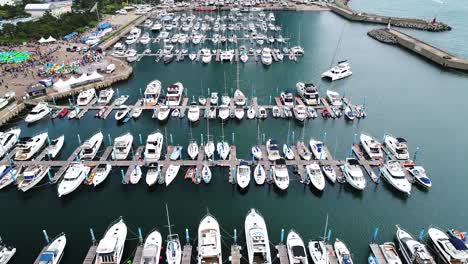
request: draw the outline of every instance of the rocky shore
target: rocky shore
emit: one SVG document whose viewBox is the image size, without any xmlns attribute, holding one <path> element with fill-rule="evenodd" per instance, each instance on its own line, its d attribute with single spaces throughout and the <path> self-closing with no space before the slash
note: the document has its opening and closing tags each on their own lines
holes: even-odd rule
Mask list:
<svg viewBox="0 0 468 264">
<path fill-rule="evenodd" d="M 392 35 L 387 32 L 386 29 L 373 29 L 367 33 L 368 36 L 374 39 L 383 43 L 390 44 L 397 44 L 397 39 Z"/>
</svg>

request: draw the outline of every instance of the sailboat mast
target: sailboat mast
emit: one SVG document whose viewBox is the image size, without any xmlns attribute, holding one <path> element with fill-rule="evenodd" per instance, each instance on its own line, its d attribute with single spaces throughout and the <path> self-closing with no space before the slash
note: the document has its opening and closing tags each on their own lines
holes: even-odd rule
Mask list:
<svg viewBox="0 0 468 264">
<path fill-rule="evenodd" d="M 326 239 L 326 234 L 328 227 L 328 215 L 327 213 L 325 227 L 324 232 L 323 239 L 324 243 Z"/>
<path fill-rule="evenodd" d="M 168 207 L 166 203 L 165 207 L 166 205 L 166 210 L 168 225 L 169 232 L 169 236 L 170 236 L 172 235 L 171 230 L 171 226 L 169 216 Z"/>
</svg>

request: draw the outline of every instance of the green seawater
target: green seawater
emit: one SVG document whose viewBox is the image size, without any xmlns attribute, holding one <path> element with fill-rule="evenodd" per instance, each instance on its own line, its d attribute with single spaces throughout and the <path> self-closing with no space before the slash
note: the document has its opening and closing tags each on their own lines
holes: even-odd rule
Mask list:
<svg viewBox="0 0 468 264">
<path fill-rule="evenodd" d="M 346 184 L 327 184 L 322 194 L 302 185 L 294 175 L 287 192 L 278 192 L 273 185 L 257 186 L 251 183 L 247 191 L 242 192 L 234 185 L 228 184 L 228 171 L 216 168 L 211 183 L 196 185 L 183 180 L 183 171 L 170 186 L 148 190 L 143 180 L 137 186 L 121 185 L 120 168 L 114 168 L 112 175 L 98 189 L 82 186 L 68 197 L 61 199 L 57 197 L 56 186 L 46 185 L 25 193 L 20 193 L 12 186 L 0 192 L 0 233 L 7 243 L 18 248 L 12 263 L 32 263 L 45 243 L 41 230 L 46 229 L 51 237 L 63 231 L 67 233 L 68 243 L 62 263 L 81 264 L 90 245 L 89 227 L 93 227 L 99 240 L 109 223 L 118 217 L 123 216 L 130 230 L 128 238 L 135 238 L 137 227 L 141 227 L 144 234 L 156 226 L 166 236 L 166 218 L 164 204 L 168 204 L 174 231 L 185 241 L 184 229 L 188 228 L 192 239 L 196 239 L 197 225 L 208 209 L 216 217 L 223 229 L 223 259 L 227 261 L 234 228 L 238 229 L 239 243 L 245 245 L 243 220 L 249 208 L 256 207 L 265 218 L 272 244 L 280 241 L 280 230 L 295 228 L 305 240 L 322 236 L 327 213 L 333 240 L 336 236 L 345 241 L 352 251 L 355 263 L 365 263 L 374 228 L 380 227 L 378 241 L 392 241 L 397 223 L 417 236 L 420 229 L 431 224 L 444 228 L 451 227 L 466 229 L 466 156 L 468 127 L 464 107 L 466 103 L 468 74 L 444 70 L 399 48 L 382 44 L 366 36 L 371 25 L 350 23 L 329 12 L 277 12 L 277 22 L 284 27 L 284 35 L 292 37 L 292 43 L 300 42 L 307 54 L 297 62 L 275 63 L 268 68 L 251 61 L 245 65 L 240 65 L 240 86 L 246 95 L 256 94 L 261 104 L 268 104 L 270 97 L 285 89 L 294 89 L 296 82 L 302 80 L 313 80 L 319 87 L 322 95 L 329 89 L 334 89 L 344 94 L 357 104 L 366 101 L 368 117 L 351 124 L 342 120 L 324 120 L 320 118 L 307 122 L 302 136 L 302 126 L 292 121 L 291 128 L 296 138 L 320 138 L 327 132 L 326 143 L 335 157 L 341 159 L 348 156 L 354 135 L 366 131 L 380 140 L 386 132 L 407 138 L 412 156 L 417 146 L 421 148 L 416 161 L 424 166 L 434 185 L 428 192 L 414 186 L 410 197 L 404 197 L 395 191 L 385 182 L 376 185 L 367 178 L 368 186 L 361 194 Z M 158 129 L 172 136 L 175 143 L 187 146 L 190 138 L 190 127 L 187 119 L 173 119 L 162 125 L 146 111 L 138 120 L 117 126 L 112 113 L 106 121 L 94 119 L 94 112 L 90 111 L 82 120 L 45 119 L 28 127 L 22 120 L 15 124 L 23 129 L 22 136 L 30 136 L 47 129 L 51 138 L 66 134 L 66 142 L 58 159 L 66 159 L 78 145 L 78 133 L 83 141 L 99 130 L 104 132 L 107 147 L 107 133 L 113 138 L 129 131 L 135 136 L 134 149 L 139 142 L 138 133 L 145 139 L 146 135 Z M 207 90 L 224 93 L 224 73 L 229 94 L 236 86 L 236 65 L 213 63 L 208 65 L 186 62 L 167 65 L 154 63 L 154 58 L 147 57 L 134 64 L 134 74 L 129 80 L 113 86 L 122 94 L 132 95 L 128 104 L 136 102 L 147 83 L 158 78 L 165 87 L 178 80 L 187 88 L 189 98 L 207 94 Z M 230 144 L 236 144 L 238 157 L 249 159 L 251 146 L 257 141 L 257 122 L 249 120 L 237 121 L 231 120 L 224 125 L 224 133 Z M 353 76 L 333 83 L 320 80 L 319 75 L 339 59 L 348 59 L 352 66 Z M 287 141 L 288 121 L 270 118 L 259 123 L 260 132 L 283 143 Z M 192 127 L 192 136 L 200 142 L 200 135 L 208 133 L 206 120 L 201 120 Z M 222 135 L 220 119 L 209 123 L 210 133 L 218 141 Z M 136 245 L 136 239 L 126 243 L 124 259 L 130 257 Z"/>
</svg>

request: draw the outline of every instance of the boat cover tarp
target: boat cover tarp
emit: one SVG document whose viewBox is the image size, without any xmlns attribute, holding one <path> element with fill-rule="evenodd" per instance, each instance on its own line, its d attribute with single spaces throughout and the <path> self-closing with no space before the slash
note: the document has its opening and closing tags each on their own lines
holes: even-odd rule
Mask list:
<svg viewBox="0 0 468 264">
<path fill-rule="evenodd" d="M 464 242 L 458 238 L 450 234 L 449 239 L 450 241 L 454 246 L 457 250 L 468 250 L 468 248 Z"/>
<path fill-rule="evenodd" d="M 104 23 L 103 23 L 100 25 L 98 27 L 99 30 L 103 30 L 107 28 L 109 28 L 113 25 L 110 24 L 112 23 L 106 22 Z"/>
<path fill-rule="evenodd" d="M 51 251 L 46 251 L 42 253 L 39 260 L 41 262 L 45 262 L 47 263 L 52 262 L 52 261 L 54 257 L 55 253 Z"/>
<path fill-rule="evenodd" d="M 303 247 L 299 246 L 293 246 L 292 248 L 292 252 L 294 257 L 305 257 L 306 255 L 306 254 Z"/>
<path fill-rule="evenodd" d="M 79 34 L 76 32 L 72 32 L 68 34 L 63 37 L 64 40 L 67 40 Z"/>
</svg>

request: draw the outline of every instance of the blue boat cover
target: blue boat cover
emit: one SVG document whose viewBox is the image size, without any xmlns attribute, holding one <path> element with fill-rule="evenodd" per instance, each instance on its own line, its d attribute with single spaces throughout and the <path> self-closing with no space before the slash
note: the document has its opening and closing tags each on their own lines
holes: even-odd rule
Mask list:
<svg viewBox="0 0 468 264">
<path fill-rule="evenodd" d="M 468 250 L 468 248 L 464 242 L 460 239 L 456 237 L 451 234 L 449 234 L 449 239 L 450 241 L 454 246 L 457 250 Z"/>
<path fill-rule="evenodd" d="M 42 253 L 39 260 L 41 261 L 39 262 L 44 262 L 49 263 L 47 262 L 52 262 L 52 261 L 54 257 L 55 253 L 51 251 L 46 251 Z"/>
<path fill-rule="evenodd" d="M 99 30 L 103 30 L 112 26 L 111 25 L 109 22 L 104 22 L 106 23 L 103 23 L 100 25 L 98 27 Z"/>
<path fill-rule="evenodd" d="M 429 178 L 425 177 L 419 177 L 419 180 L 425 184 L 430 184 L 431 182 Z"/>
</svg>

